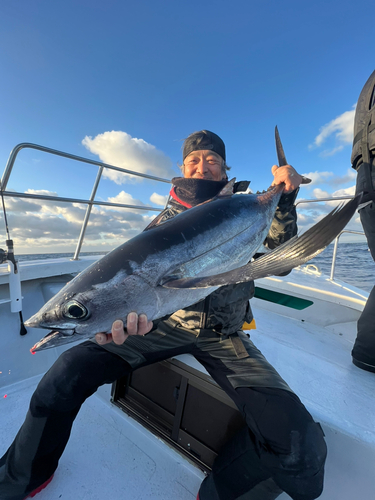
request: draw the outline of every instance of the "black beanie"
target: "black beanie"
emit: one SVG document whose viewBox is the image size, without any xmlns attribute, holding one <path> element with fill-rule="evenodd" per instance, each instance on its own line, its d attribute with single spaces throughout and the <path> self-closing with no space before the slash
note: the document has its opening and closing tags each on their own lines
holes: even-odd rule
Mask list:
<svg viewBox="0 0 375 500">
<path fill-rule="evenodd" d="M 187 156 L 194 151 L 201 150 L 212 150 L 220 156 L 226 161 L 225 145 L 221 138 L 214 133 L 207 130 L 203 130 L 198 132 L 194 132 L 185 139 L 183 147 L 183 162 Z"/>
</svg>

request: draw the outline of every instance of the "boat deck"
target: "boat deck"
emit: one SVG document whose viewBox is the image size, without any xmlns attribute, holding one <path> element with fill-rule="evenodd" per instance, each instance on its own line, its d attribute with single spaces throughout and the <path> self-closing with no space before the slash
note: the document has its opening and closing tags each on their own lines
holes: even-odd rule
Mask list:
<svg viewBox="0 0 375 500">
<path fill-rule="evenodd" d="M 374 469 L 375 461 L 375 429 L 374 374 L 361 371 L 351 364 L 351 342 L 338 335 L 330 335 L 325 328 L 257 309 L 257 330 L 251 332 L 252 339 L 300 397 L 314 417 L 321 422 L 326 435 L 329 450 L 326 479 L 322 500 L 370 499 L 375 489 Z M 37 497 L 41 500 L 65 499 L 70 500 L 98 500 L 109 494 L 113 498 L 194 500 L 204 473 L 110 403 L 110 387 L 106 386 L 84 404 L 74 426 L 71 438 L 52 483 Z M 40 376 L 2 388 L 0 412 L 8 417 L 3 420 L 0 447 L 4 451 L 22 423 L 31 394 Z M 199 365 L 194 358 L 186 355 L 178 358 L 194 367 Z M 279 500 L 290 498 L 284 493 Z"/>
<path fill-rule="evenodd" d="M 37 496 L 38 500 L 103 500 L 103 498 L 142 500 L 170 499 L 195 500 L 201 482 L 204 476 L 202 472 L 116 407 L 107 404 L 103 398 L 109 400 L 109 385 L 99 392 L 101 393 L 88 399 L 84 404 L 73 428 L 70 440 L 60 462 L 54 478 L 50 485 Z M 2 430 L 0 440 L 0 449 L 5 451 L 21 425 L 32 393 L 40 377 L 35 377 L 24 383 L 18 383 L 3 389 L 0 405 L 0 415 L 7 415 L 7 419 L 2 419 Z"/>
<path fill-rule="evenodd" d="M 325 432 L 328 446 L 327 472 L 322 500 L 373 500 L 375 488 L 375 402 L 374 396 L 375 374 L 361 371 L 351 363 L 351 351 L 356 329 L 356 320 L 367 297 L 352 287 L 332 283 L 315 275 L 299 277 L 297 272 L 283 279 L 258 280 L 257 286 L 267 286 L 294 295 L 300 290 L 315 301 L 313 307 L 298 311 L 263 300 L 253 299 L 252 303 L 257 329 L 249 331 L 253 341 L 301 399 L 316 420 L 320 421 Z M 165 500 L 194 500 L 204 475 L 201 470 L 110 402 L 110 386 L 104 386 L 84 404 L 75 422 L 70 440 L 51 484 L 37 496 L 41 500 L 102 500 L 106 495 L 114 499 L 150 500 L 159 498 Z M 23 421 L 30 397 L 41 376 L 63 349 L 52 349 L 31 356 L 29 348 L 46 333 L 41 330 L 30 330 L 26 336 L 20 336 L 18 315 L 9 313 L 9 304 L 5 301 L 1 306 L 2 320 L 0 326 L 0 410 L 1 419 L 0 453 L 5 452 Z M 57 262 L 58 269 L 50 263 L 47 268 L 35 263 L 22 266 L 22 291 L 25 317 L 29 317 L 65 283 L 69 273 L 79 271 L 83 263 L 62 262 Z M 193 357 L 186 355 L 178 359 L 195 368 L 205 371 Z M 0 277 L 2 296 L 7 296 L 7 275 Z M 290 497 L 283 493 L 279 500 L 285 500 Z"/>
</svg>

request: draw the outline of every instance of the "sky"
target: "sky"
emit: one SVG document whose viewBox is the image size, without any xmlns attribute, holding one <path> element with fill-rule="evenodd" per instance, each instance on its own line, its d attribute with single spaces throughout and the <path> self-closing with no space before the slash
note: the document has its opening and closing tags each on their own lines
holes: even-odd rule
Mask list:
<svg viewBox="0 0 375 500">
<path fill-rule="evenodd" d="M 267 189 L 272 181 L 271 166 L 277 163 L 273 128 L 278 127 L 288 162 L 300 173 L 312 178 L 312 184 L 301 187 L 298 199 L 310 199 L 353 194 L 356 175 L 350 163 L 355 107 L 360 91 L 375 67 L 373 44 L 375 23 L 361 26 L 373 14 L 373 1 L 359 0 L 301 2 L 297 0 L 191 0 L 184 2 L 173 0 L 109 0 L 105 2 L 94 0 L 20 0 L 0 3 L 0 174 L 4 170 L 11 150 L 19 143 L 32 143 L 112 165 L 167 179 L 180 175 L 181 149 L 184 139 L 193 131 L 207 129 L 219 134 L 225 142 L 231 177 L 251 180 L 252 191 Z M 5 196 L 9 232 L 18 254 L 62 252 L 74 252 L 85 213 L 84 204 L 33 200 Z M 18 155 L 7 185 L 6 191 L 56 195 L 82 200 L 89 198 L 99 167 L 50 155 L 34 149 L 22 149 Z M 127 210 L 94 205 L 82 251 L 107 251 L 135 235 L 151 221 L 157 211 Z M 142 179 L 105 169 L 96 196 L 96 200 L 163 208 L 170 185 Z M 298 206 L 298 224 L 301 232 L 328 213 L 337 202 L 306 203 Z M 0 216 L 0 247 L 4 248 L 6 235 L 2 210 Z M 351 230 L 362 231 L 357 213 L 348 226 Z M 351 235 L 346 241 L 365 238 Z"/>
</svg>

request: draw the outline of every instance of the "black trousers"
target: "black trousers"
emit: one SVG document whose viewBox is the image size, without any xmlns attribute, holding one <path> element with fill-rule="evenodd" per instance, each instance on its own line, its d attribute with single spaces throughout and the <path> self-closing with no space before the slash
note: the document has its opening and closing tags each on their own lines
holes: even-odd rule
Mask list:
<svg viewBox="0 0 375 500">
<path fill-rule="evenodd" d="M 375 285 L 370 293 L 365 307 L 357 323 L 357 337 L 352 352 L 353 357 L 359 361 L 375 366 Z M 359 211 L 361 221 L 367 240 L 370 251 L 375 262 L 375 202 L 373 202 Z M 366 178 L 364 169 L 361 166 L 358 172 L 356 190 L 359 192 L 366 189 Z M 372 160 L 371 173 L 374 188 L 375 186 L 375 160 Z"/>
<path fill-rule="evenodd" d="M 174 323 L 162 322 L 157 329 L 144 337 L 130 337 L 122 347 L 122 355 L 111 351 L 119 348 L 111 344 L 104 348 L 91 341 L 85 342 L 63 353 L 42 379 L 32 397 L 25 421 L 12 444 L 0 461 L 0 499 L 5 500 L 21 500 L 31 491 L 47 480 L 57 468 L 59 459 L 68 441 L 72 425 L 83 402 L 103 384 L 112 382 L 136 368 L 183 353 L 192 353 L 234 401 L 244 416 L 248 427 L 223 449 L 215 463 L 212 474 L 201 484 L 200 500 L 234 500 L 248 491 L 257 491 L 262 483 L 267 486 L 268 496 L 255 496 L 250 498 L 275 499 L 284 490 L 295 500 L 314 500 L 322 491 L 326 447 L 320 426 L 315 422 L 297 397 L 242 331 L 227 337 L 211 330 L 190 331 Z"/>
</svg>

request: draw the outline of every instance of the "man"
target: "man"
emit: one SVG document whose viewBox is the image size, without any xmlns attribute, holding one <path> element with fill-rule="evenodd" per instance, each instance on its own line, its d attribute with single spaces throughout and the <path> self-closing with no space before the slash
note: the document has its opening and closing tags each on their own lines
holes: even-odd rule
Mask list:
<svg viewBox="0 0 375 500">
<path fill-rule="evenodd" d="M 358 207 L 361 221 L 373 259 L 375 260 L 375 70 L 369 78 L 362 90 L 357 103 L 354 126 L 354 135 L 352 155 L 351 159 L 353 168 L 358 172 L 356 187 L 356 193 L 364 192 L 364 203 Z M 375 286 L 370 294 L 365 307 L 358 321 L 357 328 L 357 337 L 352 352 L 353 363 L 358 367 L 366 371 L 375 372 Z"/>
<path fill-rule="evenodd" d="M 120 320 L 114 321 L 111 334 L 98 333 L 93 340 L 85 342 L 63 353 L 39 384 L 31 400 L 30 408 L 25 421 L 11 446 L 0 462 L 0 499 L 5 500 L 23 500 L 27 495 L 43 488 L 51 479 L 68 440 L 71 427 L 83 401 L 105 383 L 110 383 L 139 367 L 183 353 L 191 353 L 200 361 L 213 378 L 235 402 L 243 415 L 248 427 L 226 445 L 215 462 L 212 473 L 203 481 L 198 496 L 199 500 L 234 500 L 247 492 L 247 499 L 274 500 L 285 490 L 294 500 L 314 500 L 322 491 L 326 448 L 322 432 L 294 393 L 241 330 L 244 321 L 251 321 L 252 315 L 249 302 L 255 288 L 252 282 L 221 287 L 198 303 L 152 323 L 144 315 L 133 312 L 128 315 L 126 332 Z M 185 140 L 183 150 L 183 178 L 174 179 L 170 205 L 150 225 L 161 224 L 175 215 L 215 196 L 227 182 L 225 144 L 216 134 L 204 130 L 192 134 Z M 285 183 L 285 193 L 281 198 L 270 232 L 265 243 L 272 248 L 285 241 L 296 233 L 295 196 L 302 178 L 290 165 L 279 167 L 273 166 L 274 184 Z"/>
</svg>

